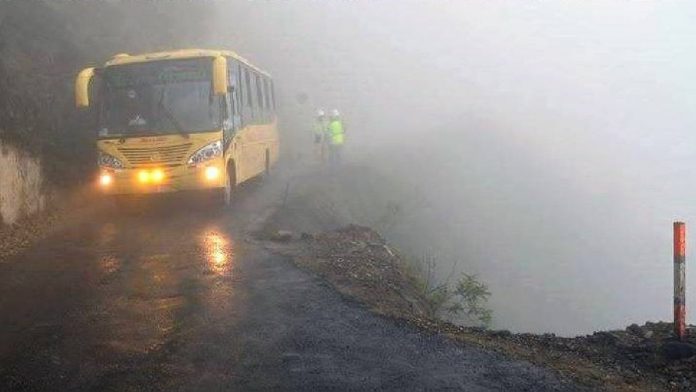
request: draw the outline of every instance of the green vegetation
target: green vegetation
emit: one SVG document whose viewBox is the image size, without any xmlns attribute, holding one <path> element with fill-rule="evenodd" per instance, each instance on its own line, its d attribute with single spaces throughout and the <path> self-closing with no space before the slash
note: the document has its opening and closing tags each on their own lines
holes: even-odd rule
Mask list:
<svg viewBox="0 0 696 392">
<path fill-rule="evenodd" d="M 437 258 L 426 252 L 417 266 L 421 270 L 417 275 L 422 277 L 421 286 L 422 291 L 430 306 L 431 316 L 438 318 L 447 318 L 460 323 L 472 324 L 488 328 L 492 321 L 492 311 L 486 305 L 487 301 L 491 294 L 486 284 L 478 280 L 476 275 L 461 273 L 454 284 L 450 283 L 456 267 L 455 263 L 449 276 L 444 282 L 439 283 L 435 273 L 437 269 Z"/>
<path fill-rule="evenodd" d="M 491 294 L 486 284 L 478 281 L 477 276 L 463 273 L 455 285 L 452 291 L 452 297 L 453 301 L 446 310 L 450 313 L 457 315 L 463 314 L 472 319 L 476 320 L 485 326 L 490 326 L 492 319 L 492 311 L 484 306 Z"/>
</svg>

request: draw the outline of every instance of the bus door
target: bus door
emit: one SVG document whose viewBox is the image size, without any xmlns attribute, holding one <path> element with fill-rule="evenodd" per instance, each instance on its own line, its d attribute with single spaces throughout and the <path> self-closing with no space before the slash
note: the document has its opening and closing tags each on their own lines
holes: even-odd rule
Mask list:
<svg viewBox="0 0 696 392">
<path fill-rule="evenodd" d="M 255 116 L 254 98 L 252 94 L 252 77 L 250 69 L 244 65 L 238 64 L 238 77 L 240 88 L 240 93 L 238 96 L 240 106 L 241 120 L 241 125 L 236 137 L 237 143 L 236 158 L 237 170 L 240 182 L 245 180 L 254 175 L 253 160 L 253 145 L 250 145 L 253 134 L 252 130 L 254 122 Z"/>
<path fill-rule="evenodd" d="M 227 115 L 224 121 L 223 131 L 224 133 L 224 144 L 227 149 L 232 138 L 242 126 L 242 116 L 240 100 L 240 85 L 238 75 L 238 63 L 228 58 L 228 76 L 229 92 L 226 97 L 226 111 Z"/>
</svg>

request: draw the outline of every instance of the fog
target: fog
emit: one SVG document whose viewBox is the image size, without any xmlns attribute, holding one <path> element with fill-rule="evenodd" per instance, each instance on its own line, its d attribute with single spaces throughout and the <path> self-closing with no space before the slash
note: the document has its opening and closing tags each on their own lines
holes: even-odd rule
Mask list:
<svg viewBox="0 0 696 392">
<path fill-rule="evenodd" d="M 456 269 L 478 274 L 491 288 L 495 328 L 570 335 L 651 320 L 671 320 L 672 293 L 671 221 L 695 217 L 696 186 L 692 184 L 696 150 L 696 79 L 691 74 L 696 65 L 694 51 L 696 6 L 680 2 L 465 2 L 445 1 L 407 2 L 395 1 L 221 1 L 207 3 L 209 19 L 160 28 L 187 29 L 179 46 L 229 47 L 273 74 L 280 99 L 284 157 L 289 160 L 308 160 L 312 120 L 317 107 L 341 109 L 348 128 L 348 163 L 366 165 L 414 185 L 414 195 L 424 199 L 389 236 L 415 253 L 426 251 L 438 254 L 444 280 L 456 259 Z M 696 296 L 687 295 L 687 308 L 696 309 Z M 689 285 L 696 284 L 690 262 L 687 267 Z M 178 7 L 179 19 L 185 21 L 185 7 Z M 400 201 L 410 195 L 393 195 Z"/>
<path fill-rule="evenodd" d="M 349 152 L 354 162 L 369 163 L 385 173 L 412 181 L 427 200 L 420 211 L 410 211 L 409 226 L 393 234 L 415 248 L 430 248 L 445 263 L 458 259 L 457 268 L 478 274 L 491 286 L 495 326 L 520 331 L 548 331 L 563 334 L 583 333 L 650 320 L 670 320 L 672 295 L 671 221 L 694 217 L 695 186 L 691 184 L 694 159 L 696 81 L 690 72 L 696 65 L 691 43 L 696 36 L 693 18 L 696 8 L 682 3 L 623 3 L 577 2 L 520 4 L 514 2 L 286 2 L 218 3 L 219 18 L 230 21 L 229 28 L 239 39 L 228 44 L 274 73 L 283 103 L 285 141 L 294 154 L 302 154 L 315 107 L 340 107 L 349 126 Z M 305 104 L 296 98 L 303 93 L 310 97 Z M 694 309 L 694 296 L 688 296 L 688 307 Z"/>
</svg>

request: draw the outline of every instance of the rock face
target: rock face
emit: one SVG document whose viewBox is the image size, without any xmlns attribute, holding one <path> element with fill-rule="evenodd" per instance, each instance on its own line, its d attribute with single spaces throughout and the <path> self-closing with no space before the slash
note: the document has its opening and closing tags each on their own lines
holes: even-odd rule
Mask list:
<svg viewBox="0 0 696 392">
<path fill-rule="evenodd" d="M 40 161 L 13 147 L 0 143 L 0 223 L 7 224 L 12 224 L 22 217 L 39 211 L 45 207 L 45 197 L 42 192 L 42 174 Z"/>
</svg>

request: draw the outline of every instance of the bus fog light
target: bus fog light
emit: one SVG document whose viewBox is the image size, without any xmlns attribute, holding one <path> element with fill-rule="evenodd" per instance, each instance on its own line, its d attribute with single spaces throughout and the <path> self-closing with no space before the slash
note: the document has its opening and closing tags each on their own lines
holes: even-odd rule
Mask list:
<svg viewBox="0 0 696 392">
<path fill-rule="evenodd" d="M 138 179 L 141 183 L 145 183 L 149 181 L 150 177 L 150 175 L 147 171 L 143 170 L 138 173 Z"/>
<path fill-rule="evenodd" d="M 158 169 L 152 171 L 151 176 L 152 180 L 157 183 L 161 183 L 164 178 L 164 173 L 162 170 Z"/>
<path fill-rule="evenodd" d="M 218 168 L 213 166 L 209 166 L 211 167 L 206 167 L 205 172 L 205 178 L 210 181 L 214 180 L 218 178 L 220 173 Z"/>
<path fill-rule="evenodd" d="M 99 181 L 101 185 L 105 187 L 110 185 L 113 181 L 113 178 L 111 174 L 107 173 L 104 173 L 100 175 L 100 177 Z"/>
</svg>

